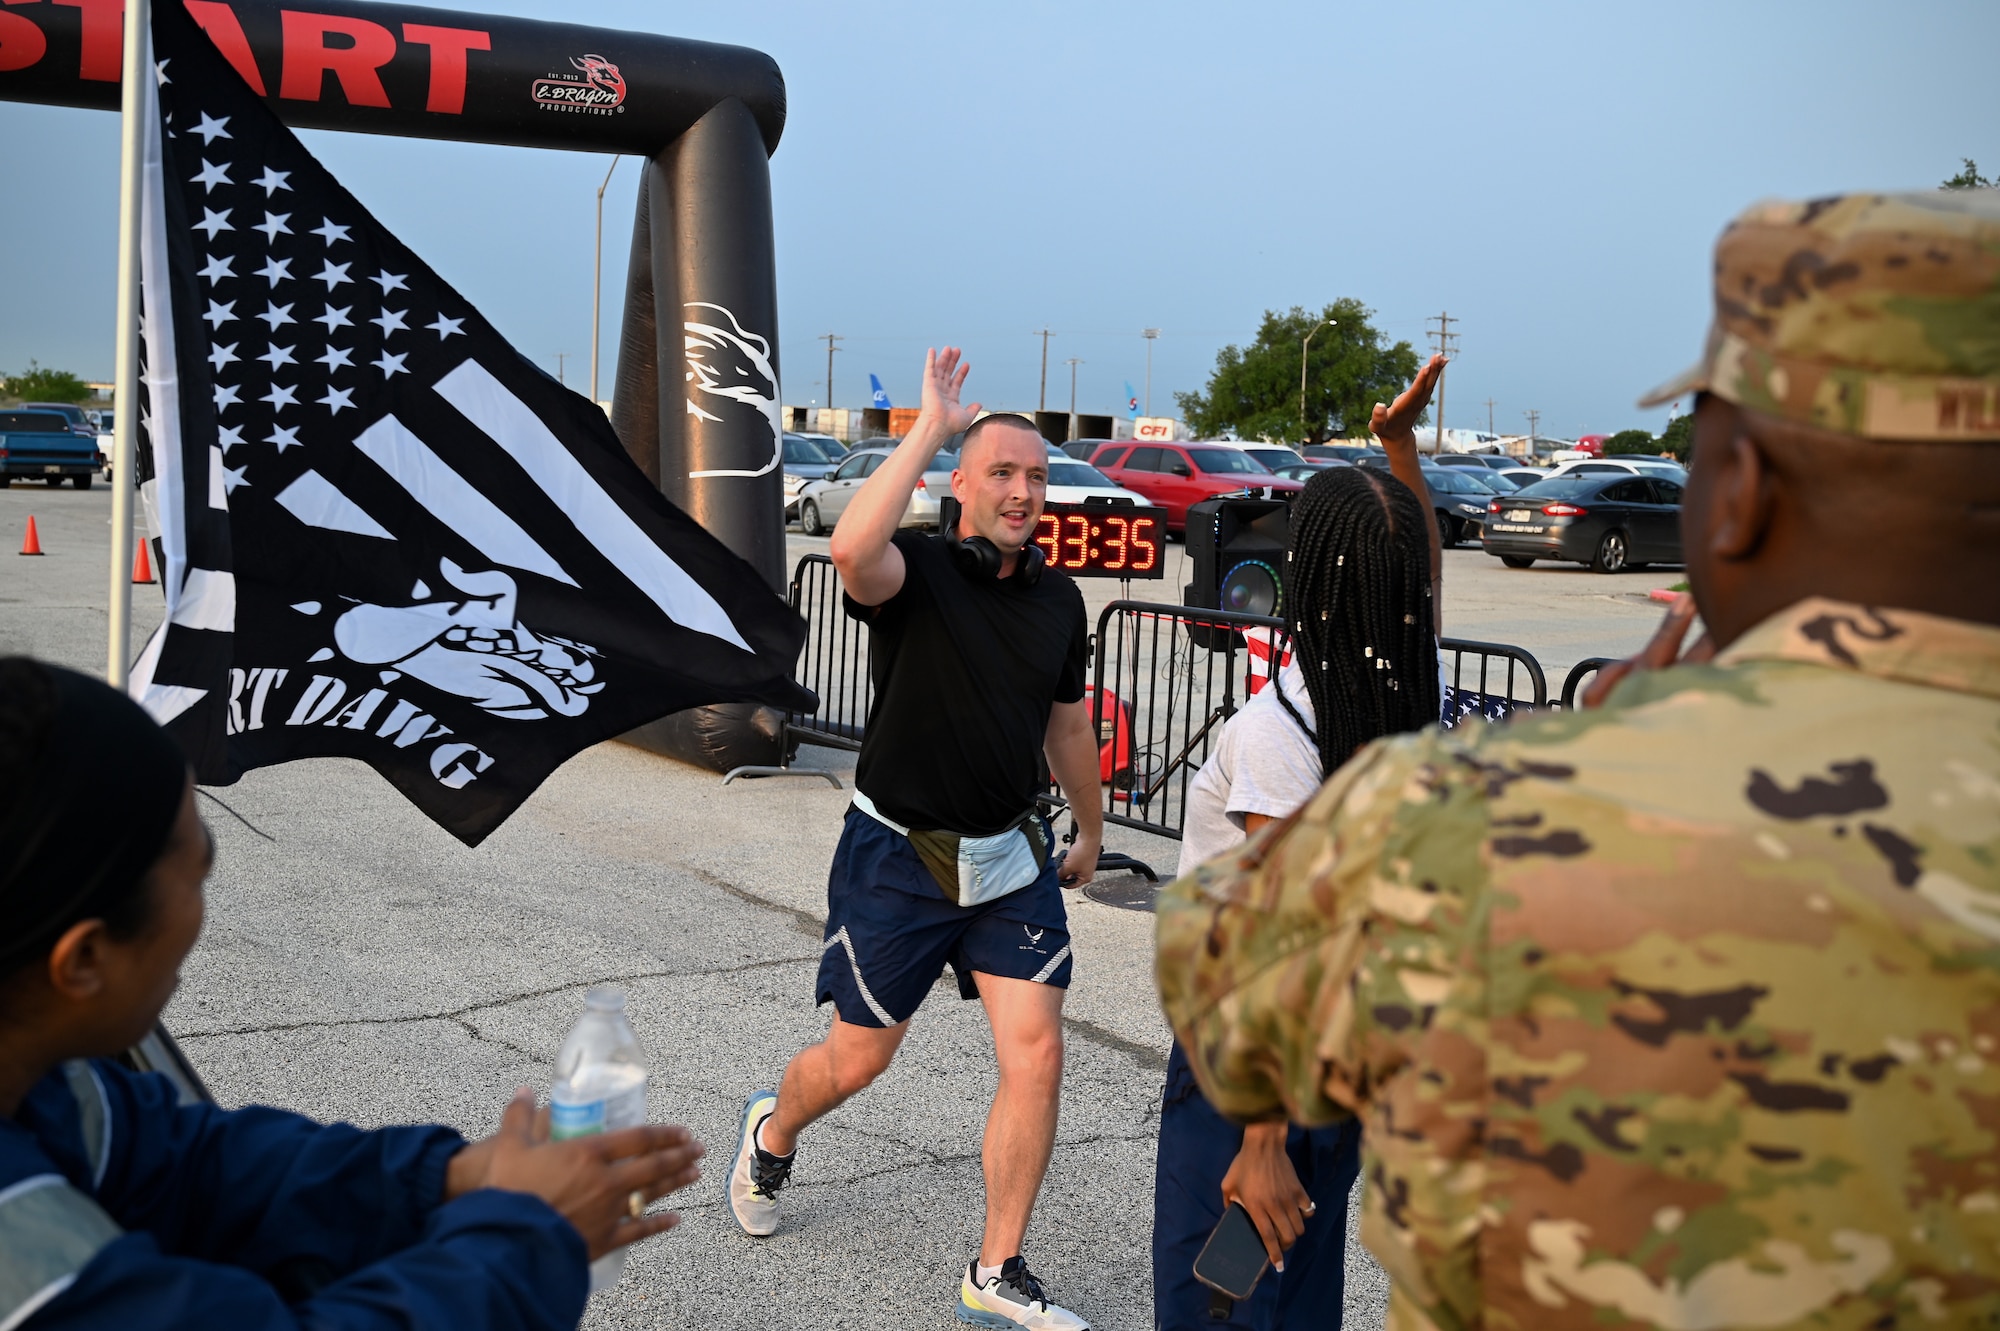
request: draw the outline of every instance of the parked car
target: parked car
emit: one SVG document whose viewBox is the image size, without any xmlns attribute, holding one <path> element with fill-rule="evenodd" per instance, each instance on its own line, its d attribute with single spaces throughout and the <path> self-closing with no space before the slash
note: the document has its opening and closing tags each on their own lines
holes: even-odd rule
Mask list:
<svg viewBox="0 0 2000 1331">
<path fill-rule="evenodd" d="M 1515 466 L 1496 472 L 1495 475 L 1511 480 L 1519 487 L 1524 487 L 1548 478 L 1550 472 L 1522 466 Z"/>
<path fill-rule="evenodd" d="M 56 410 L 23 408 L 0 411 L 0 486 L 19 478 L 43 479 L 50 487 L 59 486 L 66 477 L 76 489 L 90 489 L 103 462 L 94 433 L 78 433 L 65 415 Z"/>
<path fill-rule="evenodd" d="M 1311 459 L 1288 464 L 1274 469 L 1274 473 L 1282 478 L 1305 482 L 1318 472 L 1353 465 L 1344 461 L 1336 459 Z"/>
<path fill-rule="evenodd" d="M 83 407 L 72 404 L 28 402 L 22 404 L 21 409 L 56 413 L 63 417 L 67 428 L 75 433 L 95 439 L 99 431 Z"/>
<path fill-rule="evenodd" d="M 1049 464 L 1046 501 L 1056 503 L 1103 502 L 1144 506 L 1150 502 L 1133 490 L 1119 486 L 1089 464 L 1062 456 L 1052 458 Z"/>
<path fill-rule="evenodd" d="M 1483 470 L 1499 471 L 1515 466 L 1515 460 L 1507 456 L 1496 454 L 1467 454 L 1448 453 L 1435 456 L 1429 460 L 1440 466 L 1465 468 L 1476 471 Z"/>
<path fill-rule="evenodd" d="M 1322 444 L 1305 446 L 1300 450 L 1305 460 L 1333 460 L 1357 464 L 1370 456 L 1387 456 L 1380 448 L 1371 446 Z"/>
<path fill-rule="evenodd" d="M 1475 472 L 1462 468 L 1436 466 L 1430 458 L 1420 458 L 1420 469 L 1430 490 L 1430 499 L 1437 521 L 1441 543 L 1448 548 L 1479 536 L 1491 501 L 1500 491 L 1499 484 L 1489 484 L 1484 469 Z M 1391 470 L 1386 454 L 1367 458 L 1362 465 L 1386 472 Z"/>
<path fill-rule="evenodd" d="M 1619 474 L 1657 476 L 1685 485 L 1688 473 L 1675 461 L 1619 456 L 1611 459 L 1588 459 L 1565 462 L 1551 469 L 1547 476 L 1580 475 L 1604 475 Z"/>
<path fill-rule="evenodd" d="M 1076 439 L 1055 446 L 1063 453 L 1072 458 L 1087 463 L 1094 453 L 1102 446 L 1115 441 L 1098 438 L 1096 439 Z"/>
<path fill-rule="evenodd" d="M 1655 562 L 1682 563 L 1679 520 L 1683 486 L 1672 479 L 1615 472 L 1550 476 L 1513 494 L 1491 500 L 1481 539 L 1483 549 L 1511 568 L 1528 568 L 1539 558 L 1584 563 L 1601 573 L 1615 573 Z"/>
<path fill-rule="evenodd" d="M 1286 446 L 1258 444 L 1236 444 L 1238 448 L 1260 462 L 1275 474 L 1280 467 L 1296 464 L 1304 460 L 1298 452 Z"/>
<path fill-rule="evenodd" d="M 809 481 L 802 487 L 798 502 L 798 520 L 805 535 L 814 536 L 827 534 L 838 520 L 852 496 L 894 450 L 885 448 L 873 448 L 849 453 L 825 479 Z M 918 481 L 899 526 L 908 527 L 936 527 L 940 517 L 940 499 L 950 493 L 950 475 L 957 465 L 957 454 L 939 452 Z"/>
<path fill-rule="evenodd" d="M 816 432 L 799 431 L 795 433 L 795 437 L 806 439 L 816 443 L 830 457 L 837 459 L 846 456 L 853 446 L 843 442 L 833 435 Z"/>
<path fill-rule="evenodd" d="M 1167 511 L 1167 526 L 1170 534 L 1184 531 L 1188 506 L 1206 499 L 1232 495 L 1275 497 L 1296 495 L 1304 483 L 1276 476 L 1255 459 L 1234 446 L 1209 444 L 1136 444 L 1120 441 L 1099 447 L 1090 462 L 1115 484 L 1135 492 Z"/>
<path fill-rule="evenodd" d="M 1429 487 L 1432 506 L 1438 520 L 1441 543 L 1449 549 L 1464 540 L 1479 537 L 1491 503 L 1498 493 L 1480 477 L 1456 468 L 1424 467 L 1424 478 Z"/>
<path fill-rule="evenodd" d="M 796 514 L 800 495 L 807 482 L 823 479 L 835 469 L 844 454 L 829 455 L 815 438 L 787 433 L 782 438 L 781 461 L 786 520 L 791 520 Z"/>
<path fill-rule="evenodd" d="M 1053 504 L 1131 504 L 1142 506 L 1149 501 L 1135 490 L 1127 490 L 1086 462 L 1078 462 L 1069 456 L 1048 459 L 1048 503 Z"/>
</svg>

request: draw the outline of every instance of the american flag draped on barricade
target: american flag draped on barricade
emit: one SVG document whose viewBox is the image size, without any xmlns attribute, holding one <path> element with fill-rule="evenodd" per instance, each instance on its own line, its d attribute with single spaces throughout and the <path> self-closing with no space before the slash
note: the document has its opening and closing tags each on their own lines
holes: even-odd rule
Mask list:
<svg viewBox="0 0 2000 1331">
<path fill-rule="evenodd" d="M 755 571 L 668 502 L 626 455 L 600 409 L 525 361 L 473 308 L 349 195 L 245 84 L 175 0 L 154 4 L 142 216 L 143 322 L 141 495 L 162 556 L 166 617 L 132 670 L 130 690 L 181 741 L 203 783 L 227 784 L 251 768 L 307 757 L 349 756 L 369 763 L 442 827 L 476 845 L 572 753 L 659 716 L 703 704 L 741 700 L 810 711 L 815 700 L 791 679 L 805 626 Z"/>
</svg>

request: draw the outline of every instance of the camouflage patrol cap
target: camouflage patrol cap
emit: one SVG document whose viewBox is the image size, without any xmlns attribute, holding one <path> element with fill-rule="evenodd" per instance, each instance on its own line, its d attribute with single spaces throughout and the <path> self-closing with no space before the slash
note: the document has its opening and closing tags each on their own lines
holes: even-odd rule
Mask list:
<svg viewBox="0 0 2000 1331">
<path fill-rule="evenodd" d="M 1703 390 L 1747 408 L 1817 427 L 1881 440 L 2000 440 L 2000 190 L 1977 189 L 1900 194 L 1858 194 L 1798 202 L 1771 201 L 1754 205 L 1729 225 L 1716 244 L 1715 315 L 1700 364 L 1640 400 L 1647 407 Z"/>
</svg>

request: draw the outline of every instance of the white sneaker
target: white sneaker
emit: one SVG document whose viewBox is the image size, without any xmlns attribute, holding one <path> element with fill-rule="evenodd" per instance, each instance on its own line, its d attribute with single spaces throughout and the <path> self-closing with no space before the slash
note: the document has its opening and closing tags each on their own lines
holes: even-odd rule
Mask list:
<svg viewBox="0 0 2000 1331">
<path fill-rule="evenodd" d="M 729 1200 L 733 1214 L 745 1232 L 753 1236 L 769 1236 L 779 1224 L 778 1192 L 789 1179 L 794 1157 L 774 1155 L 756 1146 L 756 1134 L 763 1121 L 777 1108 L 776 1091 L 764 1090 L 752 1094 L 744 1108 L 738 1149 L 729 1177 Z"/>
<path fill-rule="evenodd" d="M 960 1321 L 997 1329 L 1026 1328 L 1030 1331 L 1089 1331 L 1089 1323 L 1070 1311 L 1050 1304 L 1040 1284 L 1018 1256 L 1006 1261 L 999 1275 L 991 1277 L 982 1285 L 976 1284 L 977 1262 L 969 1264 L 962 1279 L 960 1297 L 956 1311 Z"/>
</svg>

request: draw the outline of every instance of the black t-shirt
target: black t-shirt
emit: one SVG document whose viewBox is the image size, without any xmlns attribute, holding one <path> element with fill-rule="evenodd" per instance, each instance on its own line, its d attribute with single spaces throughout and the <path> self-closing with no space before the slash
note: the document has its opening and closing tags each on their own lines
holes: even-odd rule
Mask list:
<svg viewBox="0 0 2000 1331">
<path fill-rule="evenodd" d="M 1041 783 L 1040 757 L 1053 704 L 1079 701 L 1084 695 L 1088 641 L 1083 599 L 1072 579 L 1048 569 L 1032 588 L 1011 579 L 970 578 L 957 569 L 942 537 L 899 531 L 893 538 L 905 561 L 905 583 L 893 598 L 873 609 L 845 599 L 848 614 L 872 625 L 873 700 L 855 780 L 885 817 L 911 828 L 984 836 L 1001 832 L 1031 806 Z"/>
</svg>

